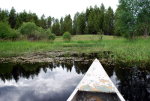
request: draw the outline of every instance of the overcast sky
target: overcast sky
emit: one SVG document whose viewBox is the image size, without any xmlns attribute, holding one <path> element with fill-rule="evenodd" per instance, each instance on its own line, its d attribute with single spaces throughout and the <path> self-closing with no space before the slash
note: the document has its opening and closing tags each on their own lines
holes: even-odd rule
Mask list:
<svg viewBox="0 0 150 101">
<path fill-rule="evenodd" d="M 71 14 L 72 17 L 77 11 L 80 12 L 85 11 L 85 10 L 87 7 L 96 5 L 99 6 L 103 3 L 107 9 L 110 5 L 115 11 L 116 9 L 118 4 L 118 0 L 0 0 L 0 7 L 1 9 L 5 9 L 9 10 L 13 7 L 15 8 L 17 12 L 22 12 L 24 10 L 29 11 L 35 13 L 40 17 L 43 13 L 46 17 L 48 16 L 52 16 L 58 18 L 59 18 L 68 14 Z"/>
</svg>

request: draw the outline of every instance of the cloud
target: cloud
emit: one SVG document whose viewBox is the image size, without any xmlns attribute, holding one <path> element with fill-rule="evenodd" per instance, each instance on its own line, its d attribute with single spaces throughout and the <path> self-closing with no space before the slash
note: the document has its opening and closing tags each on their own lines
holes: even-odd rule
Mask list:
<svg viewBox="0 0 150 101">
<path fill-rule="evenodd" d="M 17 82 L 14 81 L 16 80 L 10 80 L 9 82 L 7 79 L 5 83 L 0 82 L 0 101 L 9 101 L 11 98 L 11 101 L 63 101 L 63 100 L 65 101 L 73 91 L 76 86 L 82 78 L 84 76 L 76 73 L 74 67 L 71 72 L 67 72 L 67 70 L 60 67 L 58 67 L 52 70 L 54 71 L 51 71 L 48 67 L 46 73 L 45 73 L 42 68 L 40 72 L 37 77 L 26 79 L 22 77 L 18 79 L 20 80 Z"/>
<path fill-rule="evenodd" d="M 71 14 L 73 18 L 74 14 L 78 11 L 79 12 L 85 11 L 85 10 L 87 7 L 96 5 L 99 6 L 100 6 L 102 2 L 105 6 L 107 9 L 110 5 L 114 10 L 116 10 L 118 2 L 118 0 L 0 0 L 0 6 L 2 9 L 6 9 L 10 10 L 12 6 L 15 7 L 16 11 L 19 12 L 23 11 L 25 9 L 26 11 L 30 11 L 38 14 L 38 16 L 42 16 L 40 15 L 45 14 L 46 18 L 48 16 L 52 16 L 58 18 L 59 18 L 66 15 L 67 14 Z"/>
</svg>

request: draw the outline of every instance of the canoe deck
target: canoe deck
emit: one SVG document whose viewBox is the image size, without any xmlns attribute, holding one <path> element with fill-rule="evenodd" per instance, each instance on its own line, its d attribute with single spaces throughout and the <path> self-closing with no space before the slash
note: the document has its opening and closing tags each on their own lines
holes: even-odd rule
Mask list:
<svg viewBox="0 0 150 101">
<path fill-rule="evenodd" d="M 69 97 L 67 101 L 88 101 L 88 100 L 77 100 L 78 98 L 80 98 L 80 95 L 82 95 L 84 91 L 84 94 L 86 94 L 84 96 L 89 94 L 93 94 L 93 93 L 101 94 L 102 96 L 104 94 L 107 96 L 107 95 L 109 96 L 110 95 L 116 94 L 117 98 L 121 100 L 114 100 L 114 101 L 125 101 L 125 99 L 124 99 L 118 90 L 112 82 L 104 69 L 99 61 L 96 58 L 83 78 L 72 94 L 71 94 L 71 96 Z M 93 101 L 113 101 L 113 100 L 108 100 L 108 99 L 105 100 L 93 100 Z M 89 100 L 89 101 L 92 101 L 92 100 Z M 82 91 L 82 94 L 81 94 Z M 86 98 L 86 97 L 83 97 Z M 78 96 L 78 97 L 77 96 Z M 98 96 L 97 96 L 98 97 Z M 108 98 L 108 97 L 107 98 Z M 99 98 L 100 99 L 100 98 Z M 104 99 L 104 98 L 103 98 Z M 76 100 L 75 99 L 76 99 Z"/>
<path fill-rule="evenodd" d="M 116 94 L 114 93 L 109 94 L 111 93 L 107 94 L 109 93 L 104 93 L 92 92 L 78 91 L 78 93 L 77 93 L 75 101 L 120 101 L 120 100 Z"/>
</svg>

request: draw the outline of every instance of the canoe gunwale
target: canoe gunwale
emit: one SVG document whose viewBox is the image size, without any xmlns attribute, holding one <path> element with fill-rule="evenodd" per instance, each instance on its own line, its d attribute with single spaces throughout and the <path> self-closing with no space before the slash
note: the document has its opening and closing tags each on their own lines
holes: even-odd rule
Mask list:
<svg viewBox="0 0 150 101">
<path fill-rule="evenodd" d="M 87 91 L 79 90 L 77 91 L 86 92 L 97 93 L 110 94 L 117 94 L 114 92 L 106 92 L 94 91 Z"/>
</svg>

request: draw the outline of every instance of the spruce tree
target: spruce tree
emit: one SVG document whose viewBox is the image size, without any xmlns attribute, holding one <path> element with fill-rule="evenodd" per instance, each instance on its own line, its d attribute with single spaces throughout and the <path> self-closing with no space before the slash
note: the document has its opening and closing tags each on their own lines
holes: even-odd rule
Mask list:
<svg viewBox="0 0 150 101">
<path fill-rule="evenodd" d="M 11 27 L 11 28 L 15 28 L 16 26 L 16 19 L 17 21 L 16 16 L 16 12 L 14 8 L 15 7 L 12 7 L 9 15 L 9 23 Z"/>
<path fill-rule="evenodd" d="M 111 7 L 109 7 L 105 14 L 104 19 L 103 28 L 104 26 L 104 33 L 110 35 L 112 35 L 114 31 L 114 15 L 113 11 Z"/>
</svg>

